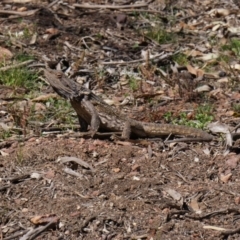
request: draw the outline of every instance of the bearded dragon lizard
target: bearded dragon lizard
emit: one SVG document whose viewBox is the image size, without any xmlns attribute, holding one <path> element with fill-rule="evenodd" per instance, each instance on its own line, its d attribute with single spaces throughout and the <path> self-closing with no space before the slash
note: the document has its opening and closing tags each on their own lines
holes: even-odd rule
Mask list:
<svg viewBox="0 0 240 240">
<path fill-rule="evenodd" d="M 133 135 L 136 137 L 158 137 L 171 135 L 182 135 L 188 137 L 192 137 L 184 140 L 191 141 L 212 141 L 213 136 L 204 131 L 190 127 L 179 125 L 168 124 L 150 123 L 138 121 L 130 118 L 113 107 L 104 102 L 101 98 L 96 95 L 90 90 L 82 86 L 71 79 L 66 77 L 63 72 L 50 69 L 44 70 L 45 76 L 48 82 L 59 95 L 69 100 L 71 104 L 78 116 L 79 122 L 81 127 L 81 131 L 87 131 L 89 125 L 93 136 L 99 130 L 103 132 L 121 132 L 122 138 L 124 139 L 128 139 Z"/>
</svg>

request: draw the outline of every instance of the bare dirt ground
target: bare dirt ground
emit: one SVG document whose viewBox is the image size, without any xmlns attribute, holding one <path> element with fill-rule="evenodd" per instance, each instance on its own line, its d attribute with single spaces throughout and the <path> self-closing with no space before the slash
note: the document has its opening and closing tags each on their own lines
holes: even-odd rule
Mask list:
<svg viewBox="0 0 240 240">
<path fill-rule="evenodd" d="M 42 125 L 32 125 L 26 108 L 10 111 L 9 104 L 14 105 L 12 98 L 30 89 L 13 89 L 1 85 L 1 122 L 8 123 L 7 118 L 16 124 L 16 116 L 20 116 L 18 129 L 20 133 L 0 141 L 0 239 L 120 239 L 240 239 L 239 153 L 238 142 L 231 147 L 226 146 L 224 134 L 215 134 L 215 140 L 209 143 L 178 143 L 166 144 L 160 140 L 119 141 L 108 139 L 87 139 L 74 137 L 73 132 L 54 132 L 61 124 L 61 119 L 50 120 Z M 223 32 L 238 25 L 238 8 L 234 3 L 226 1 L 186 1 L 114 2 L 91 2 L 96 8 L 82 8 L 76 5 L 83 2 L 70 1 L 56 1 L 51 7 L 47 1 L 16 4 L 11 1 L 3 1 L 0 6 L 1 47 L 9 48 L 15 54 L 21 52 L 35 56 L 35 62 L 28 68 L 38 70 L 47 60 L 55 67 L 60 61 L 65 68 L 81 59 L 79 75 L 81 80 L 91 79 L 90 84 L 95 91 L 112 104 L 124 102 L 121 108 L 138 120 L 161 122 L 165 112 L 172 112 L 173 116 L 178 116 L 183 109 L 194 109 L 205 102 L 213 104 L 214 120 L 219 120 L 232 127 L 236 126 L 239 119 L 231 105 L 239 99 L 237 67 L 228 71 L 225 62 L 202 59 L 202 63 L 194 62 L 196 56 L 205 57 L 209 54 L 218 53 L 218 49 L 206 44 L 213 35 L 224 34 L 218 39 L 229 39 Z M 177 40 L 170 43 L 158 43 L 143 34 L 143 30 L 160 22 L 167 30 L 171 29 Z M 173 56 L 178 52 L 188 51 L 195 51 L 188 63 L 182 66 L 185 76 L 177 66 L 175 71 L 169 66 L 174 64 Z M 203 65 L 208 65 L 208 78 L 201 79 L 201 85 L 208 86 L 208 90 L 198 94 L 192 90 L 197 86 L 189 83 L 193 78 L 202 77 L 200 70 L 205 72 Z M 141 86 L 134 90 L 127 84 L 126 72 L 132 72 L 142 79 Z M 34 115 L 40 116 L 47 115 L 50 108 L 46 102 L 39 100 Z M 44 84 L 36 94 L 26 101 L 31 102 L 33 98 L 55 92 Z M 148 62 L 142 55 L 144 51 L 149 51 L 154 57 L 149 67 L 141 63 Z M 26 16 L 7 11 L 17 11 L 23 7 L 25 11 L 39 10 Z M 13 34 L 22 32 L 26 36 L 20 40 L 14 41 Z M 228 65 L 237 63 L 235 56 L 231 56 Z M 220 8 L 230 11 L 223 14 L 215 11 Z M 129 9 L 122 7 L 131 5 L 144 4 Z M 43 82 L 43 77 L 40 73 L 39 82 Z M 107 6 L 122 6 L 114 9 Z M 184 84 L 175 79 L 183 79 Z M 164 76 L 164 71 L 168 73 L 168 77 Z M 84 49 L 85 57 L 81 58 Z M 96 5 L 101 3 L 102 9 Z M 77 129 L 77 118 L 75 124 Z"/>
</svg>

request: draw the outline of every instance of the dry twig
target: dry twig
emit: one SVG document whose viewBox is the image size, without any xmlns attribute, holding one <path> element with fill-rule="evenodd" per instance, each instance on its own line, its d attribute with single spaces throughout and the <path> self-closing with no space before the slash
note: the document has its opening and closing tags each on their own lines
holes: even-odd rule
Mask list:
<svg viewBox="0 0 240 240">
<path fill-rule="evenodd" d="M 86 4 L 73 4 L 73 6 L 77 8 L 92 9 L 127 9 L 146 7 L 149 5 L 145 3 L 143 4 L 126 5 L 116 6 L 118 5 L 104 5 L 92 4 L 94 5 Z"/>
<path fill-rule="evenodd" d="M 6 71 L 10 69 L 21 67 L 29 64 L 35 61 L 33 60 L 27 60 L 27 61 L 19 63 L 13 65 L 0 68 L 0 71 Z"/>
<path fill-rule="evenodd" d="M 23 11 L 25 12 L 12 11 L 0 10 L 0 15 L 16 15 L 24 17 L 33 15 L 38 11 L 40 10 L 38 9 L 34 9 L 36 10 Z"/>
</svg>

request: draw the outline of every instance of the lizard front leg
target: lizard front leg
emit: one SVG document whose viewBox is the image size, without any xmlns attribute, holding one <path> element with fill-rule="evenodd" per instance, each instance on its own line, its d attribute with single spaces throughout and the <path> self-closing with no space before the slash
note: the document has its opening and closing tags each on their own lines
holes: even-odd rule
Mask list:
<svg viewBox="0 0 240 240">
<path fill-rule="evenodd" d="M 88 112 L 91 117 L 91 121 L 90 123 L 91 131 L 90 129 L 92 137 L 93 137 L 98 130 L 100 125 L 100 119 L 98 114 L 93 104 L 88 100 L 87 96 L 82 99 L 81 103 L 83 106 Z"/>
<path fill-rule="evenodd" d="M 83 132 L 87 132 L 88 127 L 88 123 L 78 114 L 77 114 L 80 127 L 80 131 Z"/>
<path fill-rule="evenodd" d="M 95 136 L 93 135 L 98 131 L 100 124 L 100 119 L 92 103 L 88 100 L 87 96 L 84 96 L 79 102 L 79 99 L 72 99 L 70 102 L 75 111 L 76 111 L 81 129 L 81 131 L 82 131 L 86 132 L 88 128 L 88 125 L 90 125 L 91 131 L 90 129 L 91 136 Z"/>
</svg>

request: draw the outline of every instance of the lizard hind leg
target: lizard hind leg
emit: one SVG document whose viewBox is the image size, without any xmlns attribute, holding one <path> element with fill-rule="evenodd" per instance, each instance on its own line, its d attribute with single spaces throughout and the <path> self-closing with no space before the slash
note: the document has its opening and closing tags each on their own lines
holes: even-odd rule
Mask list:
<svg viewBox="0 0 240 240">
<path fill-rule="evenodd" d="M 131 126 L 130 121 L 127 120 L 124 124 L 122 132 L 122 134 L 121 138 L 125 140 L 130 139 L 131 131 Z"/>
<path fill-rule="evenodd" d="M 129 121 L 126 121 L 123 126 L 123 128 L 121 132 L 112 132 L 111 139 L 114 140 L 128 140 L 130 139 L 131 129 L 131 125 Z"/>
</svg>

